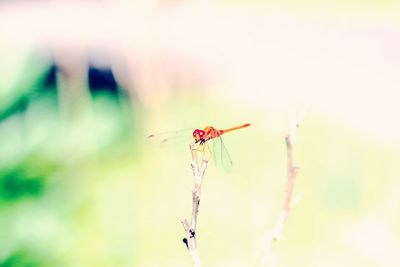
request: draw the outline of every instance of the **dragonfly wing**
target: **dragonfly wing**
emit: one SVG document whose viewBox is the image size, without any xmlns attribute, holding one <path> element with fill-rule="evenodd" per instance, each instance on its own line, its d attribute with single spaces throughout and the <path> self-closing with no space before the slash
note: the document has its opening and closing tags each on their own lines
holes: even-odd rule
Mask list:
<svg viewBox="0 0 400 267">
<path fill-rule="evenodd" d="M 148 144 L 157 145 L 162 145 L 180 142 L 184 143 L 185 141 L 188 145 L 192 140 L 192 129 L 183 129 L 185 130 L 173 131 L 165 132 L 147 135 L 146 141 Z"/>
<path fill-rule="evenodd" d="M 221 138 L 215 138 L 217 139 L 213 140 L 213 149 L 212 147 L 213 159 L 215 164 L 217 167 L 220 163 L 221 156 L 220 155 L 221 150 L 220 149 L 220 140 L 216 140 Z"/>
<path fill-rule="evenodd" d="M 232 161 L 228 151 L 225 146 L 223 141 L 221 137 L 217 137 L 214 139 L 213 146 L 213 155 L 215 162 L 216 165 L 221 165 L 227 172 L 231 171 L 232 167 Z"/>
</svg>

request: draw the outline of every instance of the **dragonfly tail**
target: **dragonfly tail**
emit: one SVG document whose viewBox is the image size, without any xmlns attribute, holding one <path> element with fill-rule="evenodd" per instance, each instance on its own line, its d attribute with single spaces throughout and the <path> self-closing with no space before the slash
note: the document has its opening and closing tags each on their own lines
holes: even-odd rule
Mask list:
<svg viewBox="0 0 400 267">
<path fill-rule="evenodd" d="M 249 123 L 248 123 L 238 126 L 222 130 L 220 130 L 220 134 L 222 134 L 232 131 L 237 130 L 251 126 L 251 124 Z"/>
</svg>

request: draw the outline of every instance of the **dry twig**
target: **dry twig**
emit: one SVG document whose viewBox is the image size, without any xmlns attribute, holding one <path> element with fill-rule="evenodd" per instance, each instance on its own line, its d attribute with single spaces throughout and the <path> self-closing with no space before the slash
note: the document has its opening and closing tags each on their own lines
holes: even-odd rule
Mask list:
<svg viewBox="0 0 400 267">
<path fill-rule="evenodd" d="M 199 209 L 201 191 L 201 187 L 204 174 L 207 167 L 209 157 L 209 153 L 208 148 L 205 144 L 201 144 L 202 148 L 202 156 L 200 164 L 197 156 L 199 143 L 194 145 L 190 145 L 190 148 L 192 156 L 192 167 L 194 178 L 194 188 L 192 192 L 192 217 L 190 223 L 185 219 L 181 222 L 183 226 L 186 233 L 186 237 L 183 240 L 189 251 L 194 263 L 194 267 L 200 267 L 201 263 L 197 246 L 196 235 L 197 218 Z"/>
<path fill-rule="evenodd" d="M 287 152 L 287 187 L 286 189 L 284 203 L 277 222 L 271 233 L 265 235 L 264 242 L 264 255 L 263 262 L 266 263 L 268 262 L 271 256 L 271 251 L 273 243 L 278 240 L 283 238 L 283 228 L 293 204 L 292 198 L 295 180 L 299 170 L 299 167 L 295 166 L 294 161 L 293 154 L 296 135 L 297 128 L 299 127 L 299 123 L 294 123 L 293 120 L 290 126 L 289 134 L 285 137 Z"/>
</svg>

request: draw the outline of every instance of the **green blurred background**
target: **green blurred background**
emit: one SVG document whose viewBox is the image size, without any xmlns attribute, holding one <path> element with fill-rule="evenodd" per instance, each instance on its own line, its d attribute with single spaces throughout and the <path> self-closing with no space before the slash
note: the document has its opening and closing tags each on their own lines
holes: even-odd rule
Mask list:
<svg viewBox="0 0 400 267">
<path fill-rule="evenodd" d="M 208 125 L 224 128 L 250 122 L 252 127 L 223 136 L 233 162 L 232 172 L 226 172 L 210 163 L 204 180 L 197 232 L 200 255 L 204 266 L 263 266 L 261 260 L 264 234 L 272 230 L 283 204 L 286 179 L 286 149 L 284 137 L 288 131 L 288 110 L 294 110 L 295 117 L 302 119 L 295 144 L 295 161 L 300 167 L 293 194 L 301 199 L 290 214 L 284 230 L 285 238 L 274 245 L 269 266 L 400 266 L 399 164 L 400 154 L 400 127 L 398 123 L 398 56 L 396 48 L 399 30 L 392 8 L 399 5 L 369 1 L 363 8 L 358 4 L 331 3 L 325 6 L 307 0 L 300 6 L 290 3 L 275 5 L 256 2 L 248 6 L 222 2 L 214 6 L 199 7 L 195 4 L 158 1 L 136 6 L 120 0 L 117 4 L 87 6 L 77 2 L 66 12 L 62 6 L 3 4 L 0 61 L 0 267 L 78 266 L 191 266 L 191 259 L 182 241 L 184 234 L 180 221 L 191 214 L 191 193 L 193 182 L 188 138 L 177 139 L 167 144 L 150 143 L 145 139 L 148 134 L 185 129 L 203 128 Z M 21 15 L 32 19 L 33 27 L 22 25 Z M 49 17 L 41 21 L 42 9 L 48 7 Z M 197 19 L 209 13 L 208 21 L 200 23 Z M 222 23 L 217 19 L 221 14 L 228 16 Z M 371 15 L 371 6 L 380 10 Z"/>
</svg>

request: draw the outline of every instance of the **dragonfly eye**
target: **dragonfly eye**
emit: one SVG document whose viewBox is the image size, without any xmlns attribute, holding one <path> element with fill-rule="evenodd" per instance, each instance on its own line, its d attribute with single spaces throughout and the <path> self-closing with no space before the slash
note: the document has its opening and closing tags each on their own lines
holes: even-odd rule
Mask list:
<svg viewBox="0 0 400 267">
<path fill-rule="evenodd" d="M 196 142 L 202 140 L 205 134 L 206 133 L 202 130 L 197 129 L 193 132 L 193 136 L 196 141 Z"/>
<path fill-rule="evenodd" d="M 199 131 L 201 130 L 197 129 L 193 131 L 193 137 L 197 137 L 195 136 L 199 135 Z"/>
</svg>

